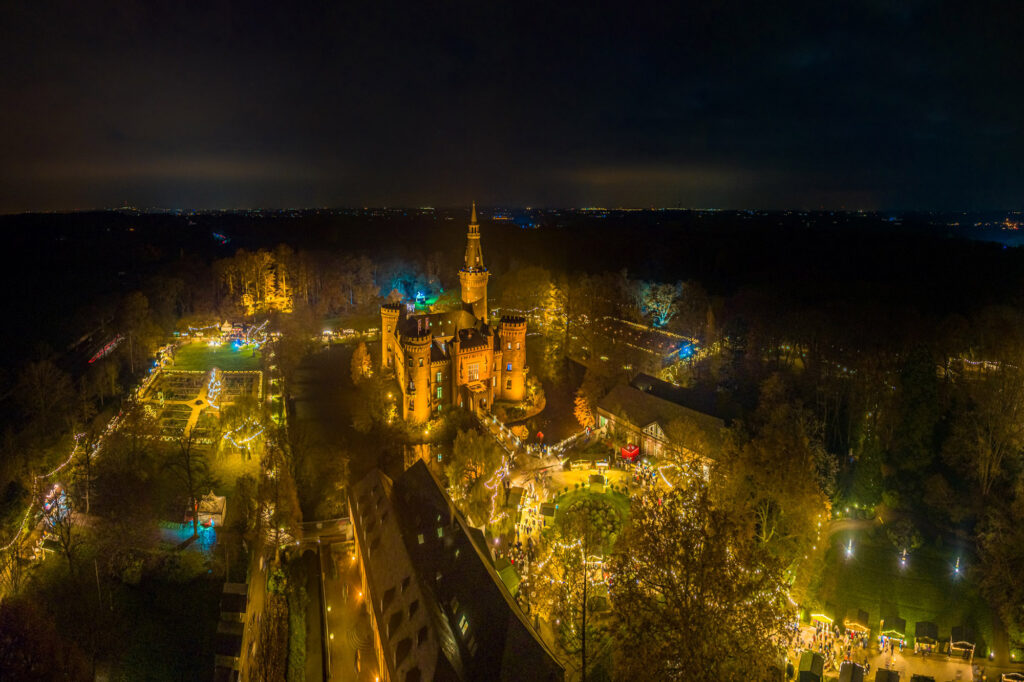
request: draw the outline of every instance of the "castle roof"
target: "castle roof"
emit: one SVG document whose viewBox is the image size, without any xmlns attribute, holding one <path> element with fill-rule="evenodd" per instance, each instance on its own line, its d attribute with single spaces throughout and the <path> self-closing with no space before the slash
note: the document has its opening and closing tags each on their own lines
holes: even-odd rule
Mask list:
<svg viewBox="0 0 1024 682">
<path fill-rule="evenodd" d="M 401 333 L 407 335 L 416 335 L 417 326 L 423 324 L 434 337 L 453 337 L 458 329 L 475 328 L 479 325 L 479 321 L 468 311 L 461 309 L 456 310 L 446 311 L 406 317 L 399 322 L 398 327 Z"/>
<path fill-rule="evenodd" d="M 485 335 L 482 330 L 475 328 L 463 329 L 458 330 L 458 338 L 460 349 L 465 350 L 474 349 L 480 347 L 488 347 L 490 344 L 490 335 Z"/>
</svg>

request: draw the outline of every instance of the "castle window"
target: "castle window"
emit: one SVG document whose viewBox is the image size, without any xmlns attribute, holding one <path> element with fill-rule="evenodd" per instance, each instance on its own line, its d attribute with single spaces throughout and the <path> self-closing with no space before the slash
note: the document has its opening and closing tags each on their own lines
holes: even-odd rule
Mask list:
<svg viewBox="0 0 1024 682">
<path fill-rule="evenodd" d="M 414 402 L 415 401 L 411 400 L 410 399 L 408 408 L 411 412 L 412 411 L 415 409 Z"/>
<path fill-rule="evenodd" d="M 389 324 L 387 328 L 387 333 L 391 333 L 392 329 L 392 328 Z"/>
<path fill-rule="evenodd" d="M 442 380 L 442 372 L 438 371 L 436 374 L 436 380 L 439 384 Z"/>
<path fill-rule="evenodd" d="M 506 387 L 505 385 L 506 390 L 511 390 L 512 386 L 512 384 L 511 380 L 507 380 L 506 383 Z"/>
<path fill-rule="evenodd" d="M 436 393 L 437 399 L 441 399 L 443 394 L 443 390 L 442 386 L 437 386 Z"/>
<path fill-rule="evenodd" d="M 507 363 L 506 367 L 506 371 L 508 372 L 512 371 L 512 365 L 511 363 Z"/>
<path fill-rule="evenodd" d="M 507 347 L 508 350 L 510 350 L 512 349 L 512 345 L 511 342 L 508 342 Z"/>
<path fill-rule="evenodd" d="M 414 366 L 413 363 L 413 358 L 409 357 L 407 361 L 407 364 L 409 368 L 412 368 Z"/>
<path fill-rule="evenodd" d="M 468 366 L 469 381 L 479 381 L 479 363 L 470 363 Z"/>
<path fill-rule="evenodd" d="M 520 347 L 520 342 L 516 342 L 515 346 L 516 350 L 519 350 L 521 346 Z"/>
<path fill-rule="evenodd" d="M 419 361 L 419 366 L 422 367 L 424 362 L 423 358 L 420 358 Z"/>
</svg>

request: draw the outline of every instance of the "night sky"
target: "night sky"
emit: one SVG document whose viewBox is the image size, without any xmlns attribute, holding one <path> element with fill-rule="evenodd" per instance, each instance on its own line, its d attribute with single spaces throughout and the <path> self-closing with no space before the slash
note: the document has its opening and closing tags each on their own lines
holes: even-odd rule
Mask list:
<svg viewBox="0 0 1024 682">
<path fill-rule="evenodd" d="M 4 2 L 0 13 L 0 212 L 121 206 L 165 208 L 462 205 L 474 198 L 485 204 L 548 206 L 638 206 L 908 209 L 1020 208 L 1024 178 L 1024 3 L 863 2 L 647 3 L 433 2 L 199 3 L 118 2 Z"/>
</svg>

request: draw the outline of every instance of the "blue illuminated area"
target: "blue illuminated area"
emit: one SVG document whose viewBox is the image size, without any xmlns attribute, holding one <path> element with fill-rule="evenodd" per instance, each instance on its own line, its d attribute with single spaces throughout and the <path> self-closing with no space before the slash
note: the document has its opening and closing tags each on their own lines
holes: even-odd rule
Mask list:
<svg viewBox="0 0 1024 682">
<path fill-rule="evenodd" d="M 695 350 L 693 343 L 687 343 L 680 347 L 678 354 L 680 359 L 684 359 L 692 356 Z"/>
</svg>

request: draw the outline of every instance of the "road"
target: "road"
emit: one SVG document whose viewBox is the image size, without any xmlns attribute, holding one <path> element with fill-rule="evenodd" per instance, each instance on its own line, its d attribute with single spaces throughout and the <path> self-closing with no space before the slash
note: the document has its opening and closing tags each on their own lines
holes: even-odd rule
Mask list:
<svg viewBox="0 0 1024 682">
<path fill-rule="evenodd" d="M 348 519 L 336 519 L 331 521 L 304 523 L 301 544 L 305 547 L 319 547 L 319 565 L 310 565 L 310 576 L 322 575 L 326 612 L 325 629 L 318 634 L 311 627 L 307 629 L 307 669 L 315 657 L 319 661 L 321 654 L 319 643 L 313 641 L 317 635 L 328 645 L 328 674 L 326 679 L 347 682 L 369 682 L 375 680 L 377 674 L 373 652 L 373 641 L 368 618 L 361 597 L 358 567 L 352 553 Z M 321 608 L 319 593 L 308 587 L 312 607 Z M 361 672 L 356 670 L 356 654 L 360 650 L 364 668 Z"/>
</svg>

